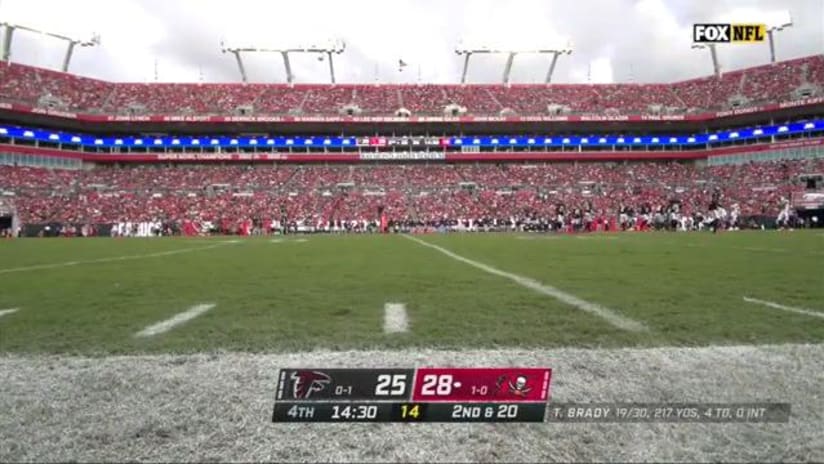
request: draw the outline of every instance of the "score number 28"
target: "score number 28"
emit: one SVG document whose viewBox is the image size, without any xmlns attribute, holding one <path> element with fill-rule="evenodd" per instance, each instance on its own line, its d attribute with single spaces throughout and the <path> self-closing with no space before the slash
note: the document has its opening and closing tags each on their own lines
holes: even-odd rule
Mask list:
<svg viewBox="0 0 824 464">
<path fill-rule="evenodd" d="M 453 376 L 448 374 L 437 375 L 433 374 L 424 375 L 420 394 L 423 396 L 449 396 L 452 392 L 453 387 L 460 387 L 459 383 L 453 381 Z M 404 374 L 382 374 L 377 376 L 377 383 L 375 389 L 375 396 L 405 396 L 407 385 L 407 376 Z"/>
</svg>

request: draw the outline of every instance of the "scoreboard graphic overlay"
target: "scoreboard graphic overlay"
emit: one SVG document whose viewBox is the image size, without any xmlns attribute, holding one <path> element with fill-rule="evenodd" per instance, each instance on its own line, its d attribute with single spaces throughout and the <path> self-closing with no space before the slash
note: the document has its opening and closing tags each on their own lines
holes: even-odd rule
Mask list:
<svg viewBox="0 0 824 464">
<path fill-rule="evenodd" d="M 272 422 L 544 422 L 550 387 L 551 368 L 429 368 L 407 369 L 280 369 Z"/>
</svg>

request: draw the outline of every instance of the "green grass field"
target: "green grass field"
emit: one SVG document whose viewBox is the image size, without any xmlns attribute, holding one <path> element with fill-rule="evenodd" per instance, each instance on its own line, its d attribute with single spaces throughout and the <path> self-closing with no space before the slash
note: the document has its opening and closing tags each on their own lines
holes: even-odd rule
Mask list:
<svg viewBox="0 0 824 464">
<path fill-rule="evenodd" d="M 224 462 L 543 462 L 555 461 L 686 462 L 824 462 L 820 374 L 824 368 L 824 231 L 793 232 L 657 233 L 569 236 L 528 234 L 328 236 L 188 239 L 25 239 L 0 242 L 0 412 L 0 462 L 105 462 L 118 460 Z M 791 402 L 791 422 L 775 424 L 283 424 L 270 422 L 279 369 L 293 367 L 551 366 L 551 401 L 740 402 Z M 407 332 L 385 333 L 388 303 L 404 305 Z M 178 318 L 198 307 L 210 308 L 187 321 Z M 137 336 L 158 324 L 168 330 Z"/>
<path fill-rule="evenodd" d="M 824 313 L 824 234 L 820 231 L 787 232 L 667 233 L 567 236 L 529 234 L 433 235 L 415 237 L 497 270 L 533 280 L 644 325 L 646 330 L 625 330 L 592 313 L 398 235 L 286 237 L 273 243 L 273 237 L 242 239 L 25 239 L 0 242 L 0 308 L 20 308 L 0 318 L 0 352 L 97 354 L 182 353 L 221 351 L 286 352 L 297 350 L 426 347 L 446 348 L 680 346 L 824 341 L 824 318 L 790 312 L 744 301 L 744 296 Z M 135 337 L 136 332 L 198 304 L 215 303 L 213 310 L 153 337 Z M 384 334 L 384 305 L 389 302 L 405 304 L 410 330 L 400 334 Z"/>
</svg>

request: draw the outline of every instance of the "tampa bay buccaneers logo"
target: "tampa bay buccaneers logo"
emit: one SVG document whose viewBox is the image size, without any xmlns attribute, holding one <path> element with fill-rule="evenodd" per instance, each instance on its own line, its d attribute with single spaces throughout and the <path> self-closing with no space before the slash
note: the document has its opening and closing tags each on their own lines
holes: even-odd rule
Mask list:
<svg viewBox="0 0 824 464">
<path fill-rule="evenodd" d="M 331 377 L 324 373 L 317 371 L 310 371 L 302 370 L 293 372 L 290 377 L 291 382 L 292 397 L 295 399 L 308 399 L 313 393 L 322 391 L 331 381 Z"/>
<path fill-rule="evenodd" d="M 502 375 L 498 377 L 496 384 L 495 395 L 507 394 L 525 398 L 532 389 L 528 384 L 528 380 L 526 376 L 521 375 L 511 379 L 506 375 Z"/>
</svg>

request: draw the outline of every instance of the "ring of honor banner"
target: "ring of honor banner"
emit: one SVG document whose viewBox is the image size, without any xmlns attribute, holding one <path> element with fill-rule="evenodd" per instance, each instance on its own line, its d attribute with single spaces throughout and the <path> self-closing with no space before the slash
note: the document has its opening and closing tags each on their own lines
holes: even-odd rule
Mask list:
<svg viewBox="0 0 824 464">
<path fill-rule="evenodd" d="M 544 422 L 546 408 L 550 395 L 551 368 L 430 368 L 408 369 L 317 369 L 280 369 L 273 415 L 273 422 Z"/>
</svg>

